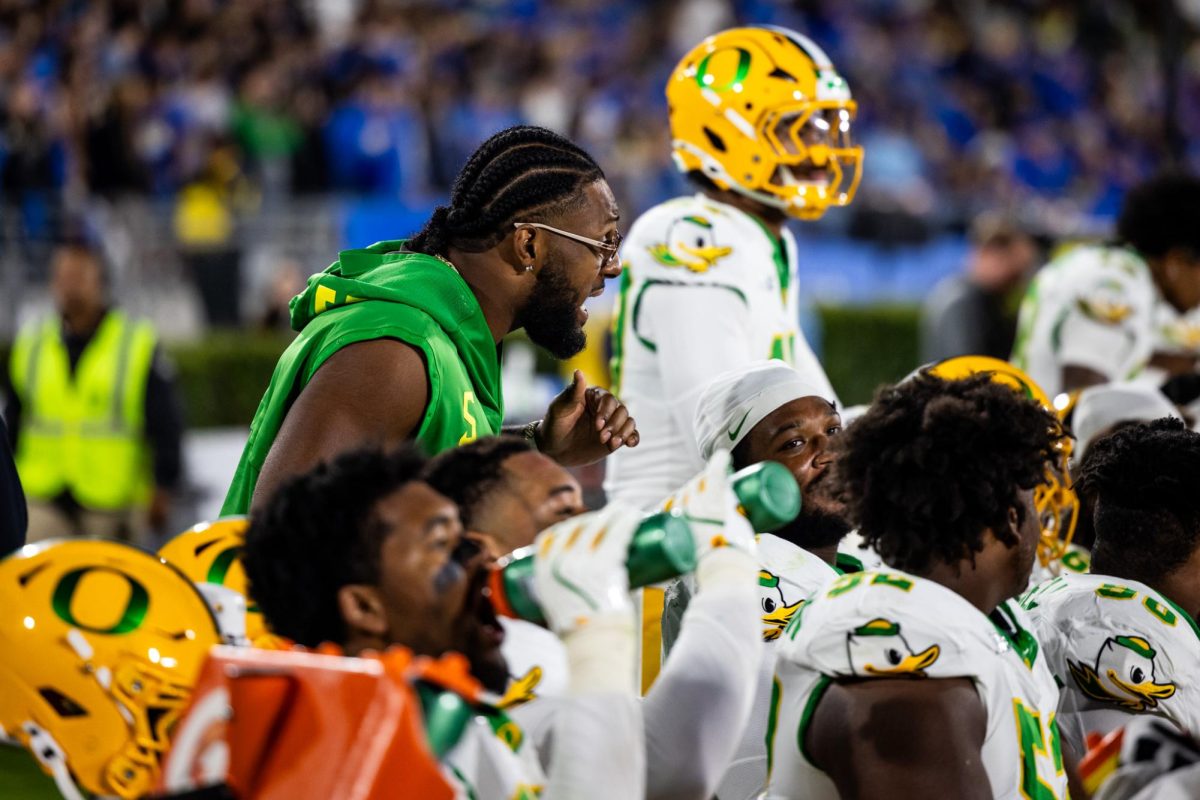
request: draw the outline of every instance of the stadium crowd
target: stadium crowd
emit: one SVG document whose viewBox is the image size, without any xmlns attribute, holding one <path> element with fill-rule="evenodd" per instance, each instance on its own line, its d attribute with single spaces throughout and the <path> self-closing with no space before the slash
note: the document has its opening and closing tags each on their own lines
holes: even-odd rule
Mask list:
<svg viewBox="0 0 1200 800">
<path fill-rule="evenodd" d="M 777 24 L 811 32 L 841 68 L 862 104 L 858 135 L 873 153 L 862 202 L 960 224 L 971 217 L 983 193 L 991 206 L 1042 196 L 1100 216 L 1114 217 L 1121 194 L 1150 166 L 1172 156 L 1195 163 L 1200 129 L 1200 54 L 1191 21 L 1167 14 L 1171 4 L 1038 2 L 967 4 L 902 0 L 849 5 L 836 2 L 773 3 L 760 0 L 665 2 L 451 2 L 292 3 L 281 0 L 98 0 L 94 2 L 7 0 L 0 4 L 0 97 L 4 98 L 0 140 L 0 173 L 6 197 L 29 204 L 34 225 L 41 205 L 131 192 L 167 196 L 196 181 L 242 169 L 266 198 L 329 191 L 387 195 L 421 206 L 447 188 L 456 170 L 487 132 L 525 121 L 568 133 L 606 164 L 617 195 L 630 207 L 646 208 L 680 190 L 668 157 L 662 85 L 676 58 L 704 32 L 732 24 Z M 1173 88 L 1165 79 L 1158 60 L 1174 46 L 1180 67 Z"/>
</svg>

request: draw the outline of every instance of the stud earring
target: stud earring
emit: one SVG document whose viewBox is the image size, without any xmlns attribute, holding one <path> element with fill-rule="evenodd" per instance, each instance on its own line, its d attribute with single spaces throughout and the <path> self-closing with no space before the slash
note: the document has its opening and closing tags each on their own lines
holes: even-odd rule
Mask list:
<svg viewBox="0 0 1200 800">
<path fill-rule="evenodd" d="M 525 265 L 525 269 L 524 271 L 528 273 L 533 271 L 534 267 L 532 264 L 527 264 Z"/>
</svg>

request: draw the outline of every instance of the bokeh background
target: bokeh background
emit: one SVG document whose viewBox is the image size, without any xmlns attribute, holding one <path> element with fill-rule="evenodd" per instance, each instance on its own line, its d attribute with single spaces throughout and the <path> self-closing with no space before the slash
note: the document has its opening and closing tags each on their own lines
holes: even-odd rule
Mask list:
<svg viewBox="0 0 1200 800">
<path fill-rule="evenodd" d="M 978 213 L 1000 209 L 1047 244 L 1106 236 L 1125 189 L 1163 166 L 1200 164 L 1200 3 L 1196 0 L 1089 1 L 1039 0 L 813 0 L 787 3 L 764 0 L 495 0 L 491 2 L 360 2 L 341 0 L 0 0 L 0 350 L 21 323 L 48 310 L 48 250 L 63 231 L 84 231 L 104 248 L 114 302 L 155 322 L 176 364 L 187 409 L 190 500 L 179 513 L 187 524 L 219 504 L 254 408 L 288 336 L 286 300 L 343 248 L 404 236 L 419 227 L 469 153 L 488 134 L 519 121 L 544 125 L 575 137 L 604 165 L 628 221 L 659 200 L 690 190 L 671 167 L 663 84 L 679 56 L 709 33 L 737 24 L 778 24 L 801 30 L 825 48 L 849 82 L 861 109 L 855 133 L 866 149 L 864 178 L 856 203 L 814 224 L 798 225 L 805 327 L 845 402 L 864 402 L 878 383 L 902 376 L 917 363 L 917 304 L 938 280 L 961 269 L 968 249 L 963 233 Z M 514 420 L 536 415 L 559 385 L 559 368 L 517 340 L 506 347 L 506 393 Z M 596 303 L 590 349 L 579 359 L 593 381 L 605 381 L 605 308 L 612 295 Z"/>
</svg>

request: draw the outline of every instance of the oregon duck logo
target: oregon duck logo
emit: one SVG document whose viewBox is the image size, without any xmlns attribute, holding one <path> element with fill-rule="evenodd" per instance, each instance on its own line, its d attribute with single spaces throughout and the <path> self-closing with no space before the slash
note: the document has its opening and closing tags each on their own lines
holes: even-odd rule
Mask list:
<svg viewBox="0 0 1200 800">
<path fill-rule="evenodd" d="M 1186 320 L 1180 320 L 1162 327 L 1163 337 L 1170 343 L 1178 347 L 1191 350 L 1200 348 L 1200 324 L 1195 324 Z"/>
<path fill-rule="evenodd" d="M 1134 636 L 1117 636 L 1108 638 L 1101 647 L 1094 666 L 1068 660 L 1069 669 L 1078 686 L 1088 697 L 1104 702 L 1115 703 L 1131 711 L 1138 712 L 1155 709 L 1159 700 L 1171 697 L 1176 691 L 1176 686 L 1170 682 L 1159 683 L 1156 679 L 1155 659 L 1158 653 L 1145 638 Z"/>
<path fill-rule="evenodd" d="M 672 223 L 668 231 L 665 243 L 651 246 L 648 250 L 652 257 L 661 264 L 668 267 L 685 267 L 694 273 L 703 273 L 715 265 L 717 261 L 733 252 L 731 247 L 718 245 L 715 240 L 712 222 L 706 218 L 698 216 L 687 216 Z"/>
<path fill-rule="evenodd" d="M 531 701 L 537 697 L 536 688 L 539 684 L 543 675 L 541 667 L 534 665 L 522 677 L 514 679 L 509 685 L 502 698 L 497 704 L 499 708 L 507 710 Z"/>
<path fill-rule="evenodd" d="M 1099 298 L 1079 298 L 1076 305 L 1084 315 L 1093 320 L 1106 325 L 1116 325 L 1124 321 L 1132 313 L 1132 307 L 1127 304 Z"/>
<path fill-rule="evenodd" d="M 876 618 L 847 634 L 847 647 L 850 666 L 856 676 L 901 676 L 926 677 L 926 669 L 936 662 L 940 654 L 940 647 L 934 644 L 919 652 L 915 651 L 901 633 L 899 624 L 883 618 Z"/>
<path fill-rule="evenodd" d="M 763 612 L 763 641 L 772 641 L 780 637 L 783 631 L 802 604 L 803 599 L 788 605 L 782 591 L 779 577 L 766 570 L 760 569 L 759 578 L 760 601 Z"/>
</svg>

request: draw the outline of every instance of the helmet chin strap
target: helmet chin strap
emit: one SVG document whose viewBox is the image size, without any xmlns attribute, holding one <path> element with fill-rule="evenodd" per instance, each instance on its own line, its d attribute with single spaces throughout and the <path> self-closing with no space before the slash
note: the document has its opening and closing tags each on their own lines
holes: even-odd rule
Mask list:
<svg viewBox="0 0 1200 800">
<path fill-rule="evenodd" d="M 65 800 L 86 800 L 75 783 L 68 768 L 65 754 L 61 747 L 49 732 L 32 721 L 26 721 L 22 726 L 23 731 L 28 737 L 28 746 L 39 763 L 50 772 L 60 793 Z"/>
</svg>

